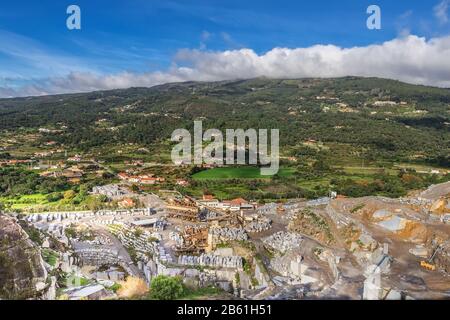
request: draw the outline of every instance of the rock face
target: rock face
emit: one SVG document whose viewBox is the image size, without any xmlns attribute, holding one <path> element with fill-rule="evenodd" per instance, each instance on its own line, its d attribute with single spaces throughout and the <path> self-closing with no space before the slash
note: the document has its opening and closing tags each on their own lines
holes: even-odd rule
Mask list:
<svg viewBox="0 0 450 320">
<path fill-rule="evenodd" d="M 26 299 L 41 298 L 43 291 L 46 287 L 47 273 L 38 247 L 31 241 L 26 233 L 13 217 L 10 217 L 0 213 L 0 299 Z"/>
</svg>

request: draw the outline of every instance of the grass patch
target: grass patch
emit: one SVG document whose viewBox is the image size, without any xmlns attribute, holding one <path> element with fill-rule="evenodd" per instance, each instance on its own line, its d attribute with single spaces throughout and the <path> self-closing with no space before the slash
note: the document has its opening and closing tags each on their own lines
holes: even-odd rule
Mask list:
<svg viewBox="0 0 450 320">
<path fill-rule="evenodd" d="M 260 168 L 256 167 L 250 167 L 225 167 L 209 169 L 204 171 L 199 172 L 193 175 L 192 178 L 197 180 L 218 179 L 268 179 L 272 176 L 267 176 L 261 175 Z M 280 177 L 287 177 L 292 176 L 296 169 L 291 168 L 280 168 L 280 169 L 277 175 Z"/>
<path fill-rule="evenodd" d="M 42 254 L 43 260 L 51 266 L 54 267 L 59 257 L 57 253 L 54 251 L 50 249 L 42 249 Z"/>
<path fill-rule="evenodd" d="M 184 294 L 181 299 L 190 300 L 196 300 L 218 295 L 224 292 L 223 291 L 223 290 L 219 288 L 210 286 L 208 287 L 203 287 L 195 289 L 193 289 L 186 287 L 185 290 Z"/>
</svg>

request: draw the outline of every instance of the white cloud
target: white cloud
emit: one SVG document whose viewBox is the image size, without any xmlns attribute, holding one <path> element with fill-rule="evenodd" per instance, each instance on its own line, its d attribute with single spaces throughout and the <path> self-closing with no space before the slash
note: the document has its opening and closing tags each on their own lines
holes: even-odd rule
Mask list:
<svg viewBox="0 0 450 320">
<path fill-rule="evenodd" d="M 0 96 L 32 95 L 88 91 L 136 86 L 151 86 L 164 83 L 193 80 L 208 81 L 251 78 L 261 76 L 277 78 L 328 77 L 338 77 L 350 75 L 359 76 L 373 76 L 394 79 L 416 84 L 423 84 L 450 88 L 450 36 L 430 39 L 409 35 L 379 44 L 362 47 L 343 48 L 332 45 L 320 45 L 304 48 L 275 48 L 263 54 L 258 54 L 250 49 L 231 50 L 216 52 L 184 49 L 178 52 L 171 67 L 164 71 L 141 73 L 122 72 L 117 74 L 103 75 L 91 72 L 72 72 L 66 76 L 61 76 L 42 80 L 18 89 L 0 88 Z"/>
<path fill-rule="evenodd" d="M 450 0 L 443 0 L 433 8 L 435 16 L 441 24 L 445 24 L 449 22 L 448 12 L 450 5 Z"/>
</svg>

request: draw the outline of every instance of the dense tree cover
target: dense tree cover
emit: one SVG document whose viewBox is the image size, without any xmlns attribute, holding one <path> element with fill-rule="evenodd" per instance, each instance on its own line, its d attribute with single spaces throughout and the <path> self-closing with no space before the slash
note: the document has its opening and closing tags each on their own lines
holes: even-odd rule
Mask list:
<svg viewBox="0 0 450 320">
<path fill-rule="evenodd" d="M 64 178 L 44 178 L 31 171 L 12 169 L 14 168 L 0 168 L 0 196 L 14 196 L 38 193 L 47 194 L 65 190 L 69 188 L 68 184 Z"/>
<path fill-rule="evenodd" d="M 429 185 L 448 181 L 450 177 L 448 176 L 440 177 L 437 175 L 425 175 L 419 176 L 413 173 L 402 173 L 398 176 L 383 174 L 372 181 L 356 181 L 352 179 L 334 179 L 330 181 L 334 189 L 340 194 L 352 197 L 360 197 L 372 195 L 378 195 L 390 197 L 398 197 L 405 196 L 409 190 L 414 190 L 428 187 Z"/>
</svg>

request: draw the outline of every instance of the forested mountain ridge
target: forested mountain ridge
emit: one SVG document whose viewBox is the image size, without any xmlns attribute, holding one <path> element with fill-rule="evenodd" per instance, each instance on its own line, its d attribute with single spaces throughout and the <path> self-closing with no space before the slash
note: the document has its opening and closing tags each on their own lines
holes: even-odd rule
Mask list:
<svg viewBox="0 0 450 320">
<path fill-rule="evenodd" d="M 349 145 L 359 148 L 367 159 L 394 159 L 404 161 L 420 161 L 448 167 L 450 150 L 450 90 L 402 83 L 397 81 L 373 78 L 346 77 L 334 79 L 293 79 L 289 80 L 260 78 L 247 80 L 212 82 L 192 82 L 168 84 L 147 88 L 135 88 L 75 94 L 7 99 L 0 99 L 0 131 L 7 132 L 45 128 L 50 129 L 45 138 L 87 152 L 93 147 L 117 143 L 134 143 L 144 145 L 153 145 L 167 140 L 175 128 L 192 128 L 194 120 L 203 120 L 203 128 L 280 128 L 281 148 L 291 155 L 301 155 L 305 152 L 302 141 L 319 141 L 330 144 Z"/>
</svg>

